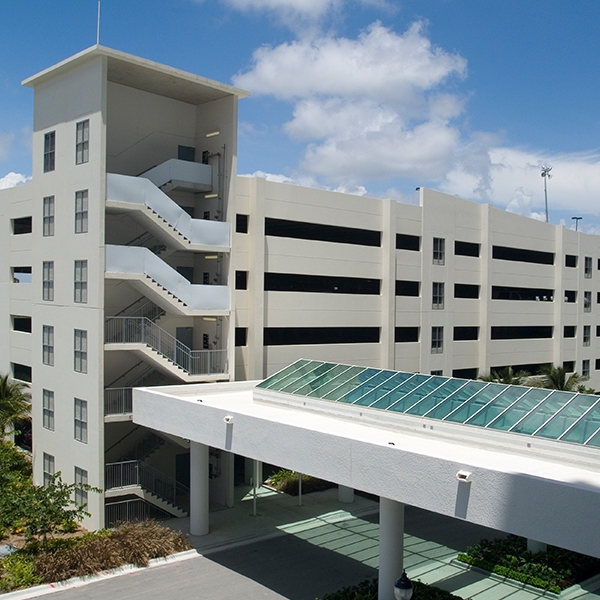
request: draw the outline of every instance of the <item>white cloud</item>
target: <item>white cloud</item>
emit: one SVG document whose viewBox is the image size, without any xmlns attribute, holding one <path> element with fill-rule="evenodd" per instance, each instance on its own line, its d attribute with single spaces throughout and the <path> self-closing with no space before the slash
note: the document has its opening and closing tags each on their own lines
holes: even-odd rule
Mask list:
<svg viewBox="0 0 600 600">
<path fill-rule="evenodd" d="M 31 177 L 20 174 L 13 172 L 11 172 L 4 176 L 0 178 L 0 189 L 6 189 L 11 188 L 24 183 L 31 181 Z"/>
<path fill-rule="evenodd" d="M 238 10 L 245 11 L 253 10 L 258 11 L 274 11 L 287 15 L 294 13 L 312 18 L 316 18 L 321 16 L 332 8 L 336 8 L 342 4 L 341 0 L 224 0 L 224 2 L 233 8 Z"/>
<path fill-rule="evenodd" d="M 0 132 L 0 161 L 5 160 L 8 158 L 9 153 L 12 143 L 14 139 L 14 133 L 6 133 Z"/>
<path fill-rule="evenodd" d="M 401 35 L 375 22 L 355 39 L 330 36 L 298 40 L 273 47 L 263 47 L 254 53 L 252 69 L 234 78 L 235 85 L 249 89 L 256 95 L 267 94 L 294 103 L 293 118 L 283 128 L 292 138 L 309 142 L 300 168 L 310 176 L 321 178 L 348 189 L 355 188 L 361 180 L 399 176 L 441 179 L 452 168 L 454 148 L 460 143 L 460 133 L 451 121 L 463 112 L 464 100 L 456 95 L 445 92 L 442 87 L 451 77 L 465 77 L 466 61 L 461 57 L 433 46 L 424 33 L 424 23 L 417 22 Z"/>
</svg>

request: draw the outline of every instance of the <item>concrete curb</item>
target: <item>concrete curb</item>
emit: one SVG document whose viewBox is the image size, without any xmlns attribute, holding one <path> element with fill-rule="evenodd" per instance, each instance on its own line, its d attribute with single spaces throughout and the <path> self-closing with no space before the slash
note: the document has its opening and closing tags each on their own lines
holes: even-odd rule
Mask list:
<svg viewBox="0 0 600 600">
<path fill-rule="evenodd" d="M 64 590 L 81 587 L 93 582 L 120 576 L 142 570 L 190 559 L 201 555 L 196 550 L 192 549 L 165 557 L 150 559 L 148 567 L 138 567 L 134 565 L 128 565 L 104 571 L 94 575 L 83 577 L 76 577 L 65 581 L 41 585 L 25 589 L 18 590 L 1 595 L 2 600 L 24 600 L 38 597 Z"/>
</svg>

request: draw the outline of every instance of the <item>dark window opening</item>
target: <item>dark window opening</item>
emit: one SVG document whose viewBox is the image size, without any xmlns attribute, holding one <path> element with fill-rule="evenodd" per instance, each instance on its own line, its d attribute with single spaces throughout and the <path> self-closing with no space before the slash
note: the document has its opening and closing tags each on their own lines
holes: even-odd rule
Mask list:
<svg viewBox="0 0 600 600">
<path fill-rule="evenodd" d="M 600 359 L 596 359 L 595 362 L 595 370 L 600 370 Z"/>
<path fill-rule="evenodd" d="M 564 302 L 571 303 L 575 303 L 577 299 L 577 291 L 571 290 L 566 290 L 564 293 Z"/>
<path fill-rule="evenodd" d="M 271 236 L 318 241 L 377 247 L 381 247 L 381 232 L 379 231 L 313 223 L 270 218 L 265 218 L 265 235 Z"/>
<path fill-rule="evenodd" d="M 455 241 L 455 255 L 468 256 L 475 257 L 479 257 L 480 253 L 480 244 L 461 241 Z"/>
<path fill-rule="evenodd" d="M 235 290 L 247 290 L 248 278 L 248 271 L 235 271 Z"/>
<path fill-rule="evenodd" d="M 195 161 L 195 148 L 193 147 L 178 145 L 178 159 L 181 160 L 193 162 Z"/>
<path fill-rule="evenodd" d="M 346 277 L 328 276 L 282 273 L 265 273 L 264 286 L 265 291 L 309 292 L 316 293 L 356 294 L 379 295 L 381 282 L 377 279 L 370 279 Z"/>
<path fill-rule="evenodd" d="M 550 289 L 534 288 L 527 288 L 500 286 L 492 286 L 492 299 L 505 300 L 543 301 L 553 301 L 554 297 L 554 290 Z"/>
<path fill-rule="evenodd" d="M 395 343 L 419 342 L 419 327 L 395 327 Z"/>
<path fill-rule="evenodd" d="M 12 230 L 14 235 L 28 234 L 32 232 L 32 216 L 17 218 L 12 220 Z"/>
<path fill-rule="evenodd" d="M 531 375 L 539 375 L 542 369 L 550 365 L 547 363 L 531 363 L 533 364 L 510 365 L 515 373 L 521 372 L 525 372 Z M 509 365 L 504 365 L 502 366 L 495 366 L 491 367 L 490 371 L 494 371 L 499 373 L 507 369 Z"/>
<path fill-rule="evenodd" d="M 576 336 L 576 326 L 564 326 L 563 337 L 566 338 L 575 338 Z"/>
<path fill-rule="evenodd" d="M 465 368 L 461 369 L 454 369 L 452 372 L 452 377 L 467 379 L 476 379 L 478 375 L 478 368 Z"/>
<path fill-rule="evenodd" d="M 498 246 L 492 246 L 492 255 L 493 259 L 540 264 L 554 265 L 554 253 L 538 251 L 526 249 Z"/>
<path fill-rule="evenodd" d="M 205 333 L 203 335 L 203 349 L 206 350 L 210 349 L 210 339 L 209 334 Z"/>
<path fill-rule="evenodd" d="M 248 232 L 249 219 L 249 215 L 243 214 L 236 214 L 236 233 L 242 233 L 247 234 Z"/>
<path fill-rule="evenodd" d="M 453 334 L 453 341 L 463 341 L 478 340 L 479 336 L 479 327 L 475 326 L 458 326 L 454 327 Z"/>
<path fill-rule="evenodd" d="M 596 328 L 596 336 L 599 337 L 600 337 L 600 325 L 597 325 Z"/>
<path fill-rule="evenodd" d="M 238 347 L 243 346 L 247 346 L 247 338 L 248 328 L 244 327 L 235 327 L 235 346 Z"/>
<path fill-rule="evenodd" d="M 32 333 L 32 318 L 27 316 L 13 316 L 12 320 L 13 322 L 13 330 L 28 333 Z"/>
<path fill-rule="evenodd" d="M 31 383 L 32 381 L 32 367 L 28 366 L 17 363 L 11 363 L 11 367 L 13 379 L 15 379 L 26 382 Z"/>
<path fill-rule="evenodd" d="M 575 361 L 564 361 L 562 365 L 564 370 L 569 373 L 574 372 L 575 370 Z"/>
<path fill-rule="evenodd" d="M 418 297 L 420 292 L 420 282 L 418 281 L 397 280 L 396 285 L 395 292 L 396 296 L 405 296 Z"/>
<path fill-rule="evenodd" d="M 494 340 L 521 339 L 543 339 L 552 338 L 553 334 L 553 326 L 493 326 L 491 329 L 491 339 Z"/>
<path fill-rule="evenodd" d="M 420 251 L 420 237 L 412 235 L 404 234 L 396 234 L 396 249 L 399 249 L 413 251 Z"/>
<path fill-rule="evenodd" d="M 463 284 L 458 284 L 458 283 L 454 285 L 454 298 L 462 298 L 479 299 L 479 285 Z"/>
<path fill-rule="evenodd" d="M 565 267 L 575 268 L 577 267 L 578 257 L 575 255 L 567 255 L 569 254 L 565 255 Z"/>
<path fill-rule="evenodd" d="M 26 267 L 12 267 L 12 279 L 13 283 L 31 283 L 32 279 L 32 268 L 28 266 Z"/>
<path fill-rule="evenodd" d="M 278 328 L 264 328 L 264 346 L 285 345 L 312 345 L 335 344 L 374 343 L 380 343 L 380 329 L 376 327 L 282 327 Z"/>
</svg>

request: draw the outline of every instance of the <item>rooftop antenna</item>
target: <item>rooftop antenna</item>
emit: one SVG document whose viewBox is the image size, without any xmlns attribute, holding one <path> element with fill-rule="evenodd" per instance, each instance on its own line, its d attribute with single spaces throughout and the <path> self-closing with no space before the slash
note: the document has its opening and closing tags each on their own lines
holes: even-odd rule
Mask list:
<svg viewBox="0 0 600 600">
<path fill-rule="evenodd" d="M 97 30 L 96 41 L 96 45 L 100 45 L 100 18 L 101 4 L 101 0 L 98 0 L 97 21 Z"/>
<path fill-rule="evenodd" d="M 549 222 L 548 208 L 547 191 L 547 179 L 549 179 L 553 176 L 549 173 L 553 168 L 541 165 L 541 176 L 544 180 L 545 207 L 546 222 Z"/>
</svg>

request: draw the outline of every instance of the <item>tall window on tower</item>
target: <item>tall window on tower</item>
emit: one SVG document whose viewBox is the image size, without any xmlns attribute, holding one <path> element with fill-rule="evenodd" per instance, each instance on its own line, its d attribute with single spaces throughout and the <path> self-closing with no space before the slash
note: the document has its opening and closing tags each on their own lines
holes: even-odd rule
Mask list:
<svg viewBox="0 0 600 600">
<path fill-rule="evenodd" d="M 44 139 L 44 153 L 43 172 L 50 172 L 55 170 L 55 133 L 56 132 L 52 131 L 45 134 Z"/>
<path fill-rule="evenodd" d="M 81 164 L 89 162 L 89 120 L 85 120 L 76 124 L 76 164 Z"/>
<path fill-rule="evenodd" d="M 441 265 L 445 264 L 445 238 L 433 238 L 433 264 Z"/>
</svg>

